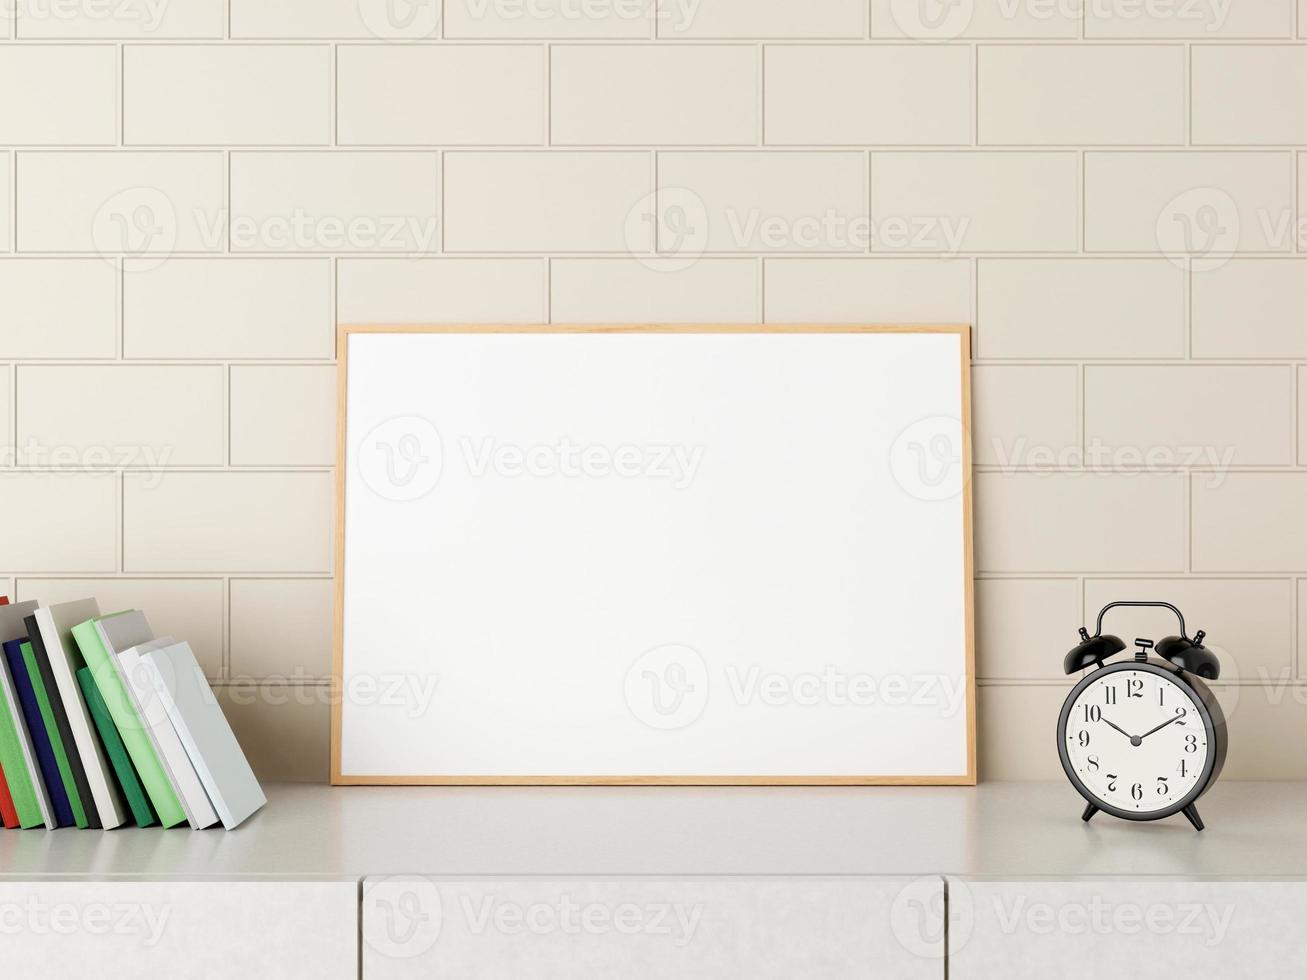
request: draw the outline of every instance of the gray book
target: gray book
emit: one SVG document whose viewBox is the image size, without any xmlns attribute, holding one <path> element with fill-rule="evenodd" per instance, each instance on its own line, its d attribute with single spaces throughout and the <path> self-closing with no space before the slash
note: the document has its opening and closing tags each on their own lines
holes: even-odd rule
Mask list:
<svg viewBox="0 0 1307 980">
<path fill-rule="evenodd" d="M 142 652 L 139 666 L 147 672 L 181 742 L 226 830 L 233 829 L 266 803 L 266 798 L 200 667 L 187 643 L 183 642 Z"/>
</svg>

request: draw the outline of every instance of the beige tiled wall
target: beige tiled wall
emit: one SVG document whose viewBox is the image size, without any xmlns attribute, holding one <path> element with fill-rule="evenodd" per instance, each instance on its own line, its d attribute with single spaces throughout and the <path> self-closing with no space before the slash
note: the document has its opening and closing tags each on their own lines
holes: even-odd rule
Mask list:
<svg viewBox="0 0 1307 980">
<path fill-rule="evenodd" d="M 1080 623 L 1113 597 L 1174 599 L 1224 654 L 1233 777 L 1307 777 L 1307 516 L 1307 240 L 1299 226 L 1307 156 L 1307 1 L 918 3 L 911 0 L 469 0 L 394 5 L 377 0 L 16 1 L 0 11 L 0 590 L 52 602 L 94 592 L 105 607 L 144 606 L 158 630 L 190 639 L 263 775 L 324 779 L 328 713 L 335 322 L 968 322 L 975 326 L 976 551 L 982 777 L 1055 777 L 1051 719 L 1068 685 L 1059 664 Z M 1114 624 L 1122 633 L 1162 634 L 1171 624 L 1145 613 Z"/>
</svg>

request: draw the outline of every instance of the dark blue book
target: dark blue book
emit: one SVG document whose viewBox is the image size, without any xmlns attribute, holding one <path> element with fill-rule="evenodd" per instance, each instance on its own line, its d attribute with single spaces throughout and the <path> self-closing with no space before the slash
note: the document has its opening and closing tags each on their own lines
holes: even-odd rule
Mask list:
<svg viewBox="0 0 1307 980">
<path fill-rule="evenodd" d="M 3 648 L 33 747 L 50 800 L 56 827 L 74 826 L 75 818 L 65 788 L 54 750 L 46 730 L 40 707 L 21 648 L 26 639 L 4 641 Z"/>
</svg>

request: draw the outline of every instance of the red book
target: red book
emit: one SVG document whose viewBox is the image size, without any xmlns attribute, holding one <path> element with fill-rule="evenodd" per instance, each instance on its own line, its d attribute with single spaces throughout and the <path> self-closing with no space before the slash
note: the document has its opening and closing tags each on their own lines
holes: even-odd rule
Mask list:
<svg viewBox="0 0 1307 980">
<path fill-rule="evenodd" d="M 12 800 L 2 768 L 0 768 L 0 820 L 5 828 L 15 828 L 19 826 L 18 816 Z"/>
<path fill-rule="evenodd" d="M 0 605 L 5 605 L 9 604 L 9 600 L 7 596 L 0 596 Z"/>
</svg>

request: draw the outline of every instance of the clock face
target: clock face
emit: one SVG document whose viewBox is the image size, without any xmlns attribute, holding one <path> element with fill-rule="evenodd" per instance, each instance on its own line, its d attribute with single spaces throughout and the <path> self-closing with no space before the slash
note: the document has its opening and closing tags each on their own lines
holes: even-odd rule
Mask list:
<svg viewBox="0 0 1307 980">
<path fill-rule="evenodd" d="M 1120 669 L 1096 671 L 1070 704 L 1064 727 L 1059 730 L 1069 771 L 1095 801 L 1130 815 L 1173 809 L 1192 792 L 1203 778 L 1212 749 L 1200 704 L 1187 687 L 1172 680 L 1169 672 L 1146 670 L 1124 666 Z"/>
</svg>

